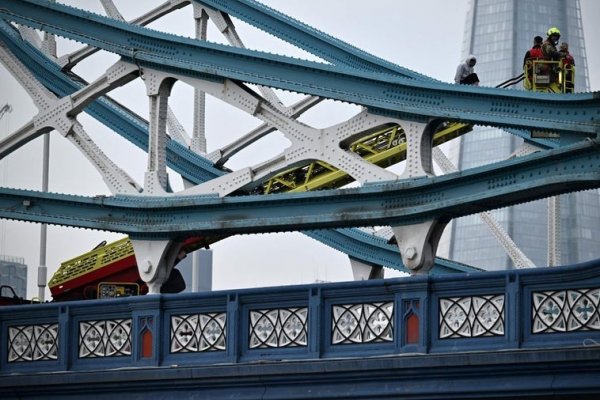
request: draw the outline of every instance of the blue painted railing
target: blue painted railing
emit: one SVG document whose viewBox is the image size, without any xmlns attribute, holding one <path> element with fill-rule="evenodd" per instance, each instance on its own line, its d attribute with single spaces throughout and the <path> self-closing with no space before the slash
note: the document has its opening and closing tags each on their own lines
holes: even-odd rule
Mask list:
<svg viewBox="0 0 600 400">
<path fill-rule="evenodd" d="M 0 309 L 1 354 L 0 375 L 49 371 L 78 371 L 134 367 L 228 364 L 255 362 L 261 360 L 338 359 L 409 353 L 448 353 L 529 348 L 576 347 L 600 342 L 600 260 L 575 266 L 459 275 L 425 276 L 383 280 L 278 287 L 193 294 L 143 296 L 118 299 L 4 307 Z"/>
</svg>

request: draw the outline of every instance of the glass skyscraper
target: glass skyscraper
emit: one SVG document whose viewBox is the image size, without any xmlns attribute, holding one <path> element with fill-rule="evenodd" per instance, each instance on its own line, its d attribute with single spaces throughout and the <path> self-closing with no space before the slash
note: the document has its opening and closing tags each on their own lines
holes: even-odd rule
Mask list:
<svg viewBox="0 0 600 400">
<path fill-rule="evenodd" d="M 567 42 L 576 63 L 576 92 L 589 90 L 588 74 L 579 0 L 470 0 L 464 37 L 462 60 L 470 54 L 477 56 L 476 70 L 483 86 L 493 86 L 522 73 L 524 53 L 532 47 L 533 38 L 538 35 L 545 39 L 547 30 L 551 27 L 558 27 L 561 32 L 561 41 Z M 561 219 L 561 242 L 562 264 L 569 264 L 596 258 L 600 252 L 600 199 L 597 191 L 560 195 Z M 489 269 L 513 269 L 513 263 L 477 215 L 473 215 L 455 220 L 448 226 L 445 238 L 450 241 L 440 245 L 441 251 L 449 254 L 440 254 L 454 260 Z M 547 254 L 548 240 L 547 199 L 494 211 L 495 216 L 520 249 L 538 266 L 548 266 Z M 498 129 L 479 127 L 448 147 L 449 158 L 461 169 L 466 169 L 508 158 L 521 144 L 523 140 Z"/>
</svg>

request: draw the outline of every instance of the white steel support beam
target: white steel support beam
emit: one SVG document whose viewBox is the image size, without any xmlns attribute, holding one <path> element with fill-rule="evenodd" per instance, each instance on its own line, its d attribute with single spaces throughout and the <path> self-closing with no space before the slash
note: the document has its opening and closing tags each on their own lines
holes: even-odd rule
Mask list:
<svg viewBox="0 0 600 400">
<path fill-rule="evenodd" d="M 204 11 L 232 46 L 241 48 L 245 48 L 245 46 L 237 33 L 234 25 L 230 18 L 227 14 L 212 9 L 194 5 L 195 14 L 200 13 L 200 9 Z M 265 100 L 271 104 L 274 108 L 283 113 L 287 113 L 286 108 L 272 89 L 268 87 L 258 86 L 257 87 L 259 91 Z"/>
<path fill-rule="evenodd" d="M 208 154 L 207 158 L 217 164 L 222 165 L 234 155 L 241 150 L 277 129 L 266 123 L 262 124 L 245 135 L 220 149 L 214 151 Z M 323 100 L 324 99 L 314 96 L 308 96 L 289 107 L 291 111 L 291 117 L 296 118 L 303 113 Z"/>
<path fill-rule="evenodd" d="M 53 60 L 56 60 L 57 56 L 56 40 L 54 35 L 46 32 L 45 31 L 44 36 L 42 43 L 42 47 L 41 50 L 50 58 Z"/>
<path fill-rule="evenodd" d="M 197 153 L 205 154 L 207 150 L 206 133 L 205 127 L 206 123 L 206 93 L 202 90 L 198 88 L 194 88 L 194 115 L 193 132 L 190 147 L 191 150 Z M 208 15 L 202 8 L 195 4 L 194 4 L 195 34 L 197 39 L 206 41 L 207 37 Z"/>
<path fill-rule="evenodd" d="M 417 224 L 402 226 L 390 226 L 393 232 L 402 257 L 403 264 L 414 274 L 427 274 L 433 267 L 439 241 L 447 222 L 435 220 L 428 220 Z M 433 135 L 439 121 L 432 121 L 429 123 L 409 122 L 402 125 L 404 129 L 407 141 L 406 166 L 401 178 L 406 179 L 421 176 L 434 176 L 432 158 Z"/>
<path fill-rule="evenodd" d="M 127 83 L 137 78 L 139 73 L 137 67 L 129 63 L 119 61 L 107 69 L 106 73 L 101 76 L 93 82 L 74 93 L 69 96 L 71 104 L 71 108 L 68 112 L 68 116 L 75 116 L 83 111 L 89 104 L 110 91 Z"/>
<path fill-rule="evenodd" d="M 434 129 L 433 128 L 434 123 L 427 124 L 416 122 L 408 122 L 402 125 L 405 132 L 407 143 L 406 166 L 401 178 L 404 179 L 419 176 L 434 176 L 431 153 Z"/>
<path fill-rule="evenodd" d="M 189 148 L 191 144 L 190 139 L 184 128 L 178 120 L 174 114 L 170 105 L 167 109 L 167 129 L 172 139 Z"/>
<path fill-rule="evenodd" d="M 359 261 L 350 257 L 349 256 L 350 264 L 352 269 L 354 281 L 362 280 L 383 279 L 384 277 L 384 270 L 382 266 L 375 266 L 366 264 Z"/>
<path fill-rule="evenodd" d="M 108 188 L 112 194 L 138 194 L 142 189 L 140 185 L 128 174 L 107 157 L 91 138 L 87 134 L 82 126 L 76 121 L 70 134 L 66 138 L 77 147 L 99 172 Z"/>
<path fill-rule="evenodd" d="M 0 159 L 2 159 L 12 152 L 28 142 L 48 132 L 51 132 L 54 128 L 50 126 L 41 127 L 41 128 L 35 125 L 33 119 L 20 128 L 10 134 L 0 141 Z"/>
<path fill-rule="evenodd" d="M 132 24 L 144 26 L 168 14 L 185 6 L 190 3 L 190 0 L 168 0 L 155 8 L 140 16 L 129 22 Z"/>
<path fill-rule="evenodd" d="M 80 90 L 72 95 L 60 99 L 38 82 L 22 63 L 0 42 L 0 59 L 4 65 L 27 92 L 40 112 L 29 122 L 19 129 L 0 141 L 0 157 L 4 157 L 21 146 L 43 134 L 55 129 L 72 142 L 96 168 L 106 183 L 111 193 L 119 193 L 134 194 L 139 192 L 140 188 L 130 176 L 111 161 L 95 144 L 87 135 L 75 118 L 87 104 L 113 88 L 134 77 L 134 71 L 129 64 L 118 63 L 93 84 Z"/>
<path fill-rule="evenodd" d="M 145 175 L 145 185 L 143 195 L 163 195 L 167 193 L 168 181 L 166 166 L 166 152 L 167 130 L 168 99 L 175 80 L 163 74 L 147 70 L 144 74 L 147 93 L 149 100 L 149 133 L 148 166 Z M 171 240 L 139 240 L 131 239 L 140 276 L 148 286 L 150 294 L 159 294 L 162 286 L 169 277 L 177 259 L 186 255 L 181 252 L 182 242 Z"/>
<path fill-rule="evenodd" d="M 149 127 L 148 162 L 147 169 L 145 176 L 144 195 L 163 195 L 167 193 L 168 185 L 168 179 L 166 163 L 167 119 L 168 99 L 175 80 L 162 74 L 149 71 L 144 74 L 148 98 L 149 96 Z"/>
<path fill-rule="evenodd" d="M 198 88 L 194 88 L 194 118 L 192 140 L 191 138 L 190 149 L 195 152 L 201 154 L 206 154 L 207 150 L 206 129 L 206 93 Z M 192 292 L 199 292 L 201 287 L 209 292 L 212 288 L 212 250 L 199 249 L 192 253 Z M 196 4 L 193 3 L 195 24 L 196 29 L 195 31 L 196 39 L 203 40 L 207 40 L 208 15 L 203 9 Z M 186 188 L 192 186 L 183 181 Z M 205 279 L 201 286 L 200 279 Z"/>
<path fill-rule="evenodd" d="M 402 226 L 391 226 L 393 231 L 400 251 L 403 263 L 411 272 L 411 274 L 427 274 L 433 266 L 440 238 L 447 223 L 434 220 L 430 220 L 417 224 Z"/>
<path fill-rule="evenodd" d="M 560 196 L 554 196 L 549 198 L 548 199 L 548 266 L 558 266 L 562 264 L 561 239 L 561 227 L 560 208 L 561 210 L 560 201 Z"/>
<path fill-rule="evenodd" d="M 112 0 L 100 0 L 101 3 L 106 13 L 109 17 L 123 21 L 124 21 L 124 19 Z"/>
<path fill-rule="evenodd" d="M 21 37 L 34 46 L 36 49 L 41 50 L 42 46 L 42 40 L 37 32 L 32 28 L 23 25 L 19 25 L 18 29 Z"/>
<path fill-rule="evenodd" d="M 140 240 L 130 239 L 133 247 L 140 276 L 144 282 L 148 285 L 149 290 L 149 294 L 159 294 L 162 286 L 168 279 L 175 264 L 177 259 L 185 256 L 181 251 L 182 243 L 169 240 Z"/>
</svg>

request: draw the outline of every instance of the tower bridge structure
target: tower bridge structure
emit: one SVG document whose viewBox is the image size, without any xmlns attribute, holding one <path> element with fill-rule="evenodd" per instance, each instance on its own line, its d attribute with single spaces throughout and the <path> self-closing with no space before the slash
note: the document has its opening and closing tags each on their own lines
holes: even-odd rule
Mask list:
<svg viewBox="0 0 600 400">
<path fill-rule="evenodd" d="M 101 175 L 112 195 L 91 197 L 0 188 L 0 218 L 124 233 L 131 238 L 140 275 L 149 287 L 150 296 L 113 300 L 6 307 L 0 310 L 0 393 L 17 398 L 111 396 L 126 393 L 129 397 L 160 398 L 174 394 L 203 398 L 370 398 L 379 397 L 434 398 L 501 398 L 591 396 L 600 392 L 600 276 L 597 259 L 582 265 L 487 273 L 478 268 L 435 257 L 443 227 L 452 219 L 564 193 L 600 187 L 600 95 L 596 93 L 553 94 L 448 84 L 380 59 L 254 1 L 171 0 L 128 23 L 110 0 L 102 0 L 106 16 L 48 1 L 34 0 L 0 0 L 0 60 L 29 94 L 40 112 L 29 122 L 0 141 L 1 158 L 46 133 L 56 131 L 76 146 Z M 160 290 L 191 237 L 201 245 L 240 233 L 302 231 L 369 267 L 385 266 L 412 273 L 409 278 L 182 295 L 160 295 Z M 200 121 L 189 138 L 169 108 L 169 94 L 176 81 L 193 86 L 200 116 L 206 93 L 262 121 L 259 127 L 217 151 L 207 154 Z M 435 176 L 433 159 L 453 170 L 434 145 L 468 133 L 472 125 L 494 126 L 525 139 L 522 156 L 489 165 Z M 76 117 L 85 112 L 149 154 L 144 182 L 137 182 L 94 143 Z M 245 49 L 232 21 L 232 16 L 318 56 L 319 62 Z M 284 151 L 255 165 L 231 171 L 226 165 L 229 157 L 276 130 L 291 142 Z M 346 121 L 318 130 L 297 118 L 325 98 L 360 106 L 361 111 Z M 144 27 L 157 19 L 186 5 L 194 8 L 198 38 L 184 38 Z M 147 120 L 107 96 L 137 78 L 143 81 L 150 106 Z M 73 73 L 73 66 L 100 49 L 118 56 L 119 60 L 91 83 Z M 85 46 L 70 54 L 56 58 L 54 35 L 81 42 Z M 522 267 L 530 264 L 488 216 L 489 224 Z M 224 45 L 204 41 L 209 18 L 232 44 Z M 273 89 L 302 93 L 307 97 L 290 106 L 284 105 Z M 171 189 L 167 167 L 181 175 L 187 187 L 177 193 Z M 361 227 L 390 226 L 394 239 L 365 232 Z M 344 176 L 327 178 L 319 187 L 315 168 Z M 398 175 L 385 167 L 405 159 L 404 171 Z M 359 187 L 338 188 L 352 179 Z"/>
</svg>

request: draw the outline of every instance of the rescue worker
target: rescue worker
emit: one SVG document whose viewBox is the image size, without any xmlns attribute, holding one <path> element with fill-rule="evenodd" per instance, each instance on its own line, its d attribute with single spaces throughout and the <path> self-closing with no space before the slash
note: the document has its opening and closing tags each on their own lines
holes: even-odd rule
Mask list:
<svg viewBox="0 0 600 400">
<path fill-rule="evenodd" d="M 570 54 L 568 48 L 568 43 L 564 42 L 562 42 L 559 47 L 559 52 L 560 52 L 564 54 L 563 60 L 563 64 L 566 65 L 575 65 L 574 59 L 573 58 Z"/>
<path fill-rule="evenodd" d="M 564 54 L 563 65 L 565 73 L 565 92 L 570 93 L 574 93 L 574 68 L 575 64 L 574 59 L 571 55 L 568 50 L 568 43 L 562 42 L 558 50 Z"/>
<path fill-rule="evenodd" d="M 558 28 L 552 26 L 547 32 L 547 39 L 543 42 L 542 46 L 542 50 L 543 56 L 546 60 L 553 61 L 557 61 L 564 57 L 564 53 L 558 51 L 556 47 L 560 38 L 560 32 Z"/>
<path fill-rule="evenodd" d="M 543 54 L 542 50 L 543 38 L 540 36 L 535 36 L 533 43 L 533 47 L 531 49 L 527 51 L 524 58 L 523 65 L 525 65 L 527 60 L 530 59 L 540 59 L 544 57 Z"/>
<path fill-rule="evenodd" d="M 560 38 L 560 32 L 558 28 L 552 26 L 547 32 L 547 38 L 542 45 L 542 52 L 545 60 L 550 61 L 558 61 L 562 59 L 565 54 L 559 51 L 558 51 L 556 47 Z M 559 83 L 559 79 L 560 69 L 557 65 L 551 67 L 549 73 L 551 82 Z"/>
<path fill-rule="evenodd" d="M 464 63 L 459 64 L 457 68 L 454 80 L 455 80 L 455 83 L 466 84 L 478 86 L 480 81 L 477 75 L 474 71 L 474 67 L 476 63 L 476 57 L 473 55 L 469 55 Z"/>
</svg>

